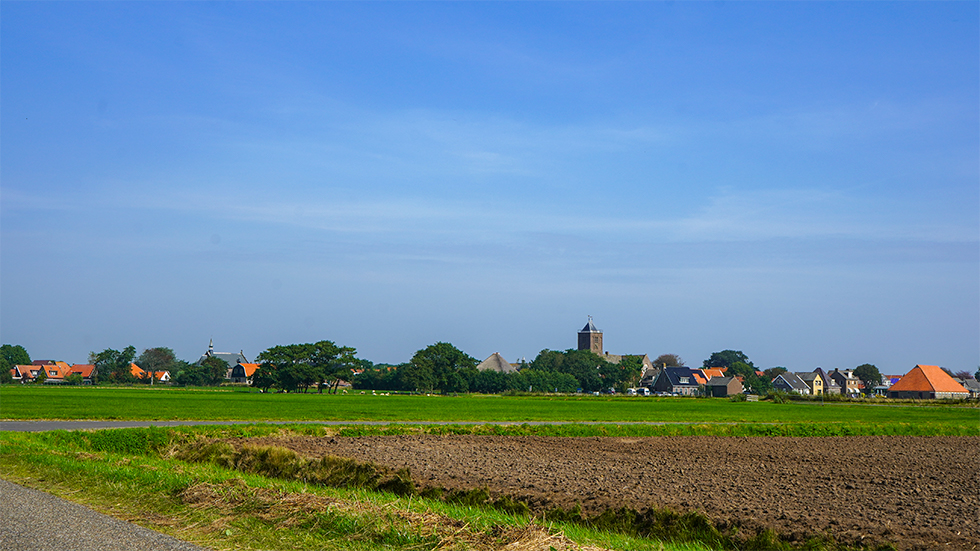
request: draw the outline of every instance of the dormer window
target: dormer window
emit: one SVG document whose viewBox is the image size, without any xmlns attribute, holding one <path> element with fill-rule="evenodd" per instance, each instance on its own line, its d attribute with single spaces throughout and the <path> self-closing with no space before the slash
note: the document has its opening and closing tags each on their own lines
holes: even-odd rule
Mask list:
<svg viewBox="0 0 980 551">
<path fill-rule="evenodd" d="M 680 377 L 680 383 L 683 384 L 689 384 L 690 380 L 690 378 L 688 377 Z"/>
</svg>

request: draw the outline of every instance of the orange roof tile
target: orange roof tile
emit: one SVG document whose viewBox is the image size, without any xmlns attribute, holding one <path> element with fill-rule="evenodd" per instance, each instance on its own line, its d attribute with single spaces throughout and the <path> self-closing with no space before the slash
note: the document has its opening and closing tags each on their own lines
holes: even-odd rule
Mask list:
<svg viewBox="0 0 980 551">
<path fill-rule="evenodd" d="M 246 377 L 251 377 L 252 375 L 259 366 L 259 364 L 253 363 L 240 363 L 245 373 Z"/>
<path fill-rule="evenodd" d="M 16 365 L 14 367 L 23 379 L 32 379 L 36 376 L 32 371 L 36 373 L 42 367 L 37 365 L 31 364 L 22 364 Z"/>
<path fill-rule="evenodd" d="M 71 373 L 69 365 L 65 362 L 61 361 L 51 362 L 43 364 L 35 364 L 33 367 L 38 370 L 43 369 L 47 378 L 52 379 L 62 379 Z"/>
<path fill-rule="evenodd" d="M 950 392 L 969 393 L 966 389 L 939 367 L 931 365 L 917 365 L 896 383 L 890 387 L 888 391 L 935 392 Z"/>
<path fill-rule="evenodd" d="M 702 371 L 704 372 L 708 379 L 715 377 L 723 377 L 725 369 L 721 368 L 703 368 Z"/>
<path fill-rule="evenodd" d="M 131 363 L 130 369 L 133 376 L 137 378 L 142 378 L 145 376 L 146 372 L 135 363 Z"/>
<path fill-rule="evenodd" d="M 71 366 L 71 373 L 76 373 L 80 374 L 83 378 L 91 377 L 93 371 L 95 366 L 91 364 L 75 364 Z"/>
</svg>

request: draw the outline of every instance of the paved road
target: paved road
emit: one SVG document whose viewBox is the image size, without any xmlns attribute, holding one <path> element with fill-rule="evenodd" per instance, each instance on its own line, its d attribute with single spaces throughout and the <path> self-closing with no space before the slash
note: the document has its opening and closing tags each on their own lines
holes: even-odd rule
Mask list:
<svg viewBox="0 0 980 551">
<path fill-rule="evenodd" d="M 0 480 L 0 547 L 1 551 L 204 551 L 204 549 L 157 532 L 101 514 L 81 505 L 75 504 L 45 493 Z"/>
</svg>

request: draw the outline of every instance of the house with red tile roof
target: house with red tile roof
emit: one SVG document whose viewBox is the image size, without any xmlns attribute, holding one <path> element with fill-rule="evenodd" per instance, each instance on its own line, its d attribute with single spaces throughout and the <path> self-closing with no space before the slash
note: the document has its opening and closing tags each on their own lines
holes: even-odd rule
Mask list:
<svg viewBox="0 0 980 551">
<path fill-rule="evenodd" d="M 85 379 L 91 379 L 93 373 L 95 368 L 94 364 L 73 364 L 71 367 L 71 374 L 77 374 L 81 375 Z"/>
<path fill-rule="evenodd" d="M 82 384 L 88 385 L 92 384 L 92 376 L 96 367 L 91 364 L 72 364 L 69 375 L 78 375 L 82 377 Z"/>
<path fill-rule="evenodd" d="M 63 382 L 64 378 L 71 373 L 70 367 L 67 363 L 62 361 L 39 360 L 27 365 L 16 365 L 10 370 L 15 380 L 20 380 L 21 383 L 27 383 L 34 382 L 43 370 L 45 377 L 45 383 L 52 384 L 58 384 Z"/>
<path fill-rule="evenodd" d="M 712 368 L 702 368 L 701 370 L 709 380 L 716 377 L 724 377 L 724 374 L 728 367 L 714 367 Z"/>
<path fill-rule="evenodd" d="M 33 365 L 14 365 L 11 369 L 11 373 L 15 381 L 18 381 L 25 384 L 32 382 L 36 375 L 38 367 Z"/>
<path fill-rule="evenodd" d="M 916 366 L 888 389 L 888 397 L 893 398 L 938 399 L 957 399 L 969 397 L 969 391 L 939 367 L 932 365 L 920 365 Z"/>
<path fill-rule="evenodd" d="M 130 369 L 133 376 L 140 380 L 148 379 L 149 375 L 149 372 L 144 370 L 134 363 L 131 363 Z M 153 373 L 153 377 L 154 381 L 164 382 L 169 382 L 171 378 L 170 371 L 157 371 Z"/>
</svg>

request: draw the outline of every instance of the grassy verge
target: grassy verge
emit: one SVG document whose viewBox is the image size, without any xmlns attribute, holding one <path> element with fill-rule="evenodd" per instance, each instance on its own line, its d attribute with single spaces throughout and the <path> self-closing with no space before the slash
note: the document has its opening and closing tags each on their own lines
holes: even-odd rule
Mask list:
<svg viewBox="0 0 980 551">
<path fill-rule="evenodd" d="M 578 509 L 541 511 L 533 516 L 528 506 L 504 496 L 493 499 L 484 491 L 415 490 L 409 473 L 337 458 L 307 459 L 283 448 L 246 446 L 236 449 L 218 438 L 280 434 L 323 434 L 333 427 L 256 425 L 252 426 L 159 428 L 39 433 L 0 433 L 0 476 L 79 501 L 110 514 L 215 549 L 247 548 L 386 549 L 615 549 L 802 549 L 833 551 L 852 549 L 890 549 L 888 545 L 851 547 L 819 537 L 800 542 L 769 531 L 753 534 L 739 533 L 737 525 L 717 525 L 698 513 L 677 514 L 666 510 L 616 510 L 585 518 Z"/>
</svg>

